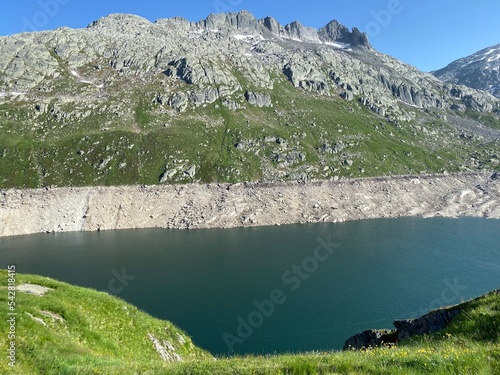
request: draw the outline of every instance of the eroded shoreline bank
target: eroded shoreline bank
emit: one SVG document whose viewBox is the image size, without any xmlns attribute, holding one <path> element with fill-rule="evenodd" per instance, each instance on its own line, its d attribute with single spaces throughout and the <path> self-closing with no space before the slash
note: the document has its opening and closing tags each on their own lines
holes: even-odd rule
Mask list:
<svg viewBox="0 0 500 375">
<path fill-rule="evenodd" d="M 0 191 L 0 236 L 8 236 L 48 232 L 87 231 L 144 228 L 227 228 L 241 226 L 262 226 L 300 223 L 333 222 L 374 218 L 411 216 L 432 217 L 458 217 L 462 216 L 500 218 L 500 178 L 492 172 L 443 175 L 405 176 L 294 183 L 264 184 L 257 183 L 185 185 L 55 188 L 18 190 L 14 189 Z"/>
</svg>

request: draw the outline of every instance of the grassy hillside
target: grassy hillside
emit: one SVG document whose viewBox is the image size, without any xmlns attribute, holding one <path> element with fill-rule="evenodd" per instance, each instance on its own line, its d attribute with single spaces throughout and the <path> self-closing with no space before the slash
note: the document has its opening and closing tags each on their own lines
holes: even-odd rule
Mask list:
<svg viewBox="0 0 500 375">
<path fill-rule="evenodd" d="M 180 113 L 156 101 L 161 84 L 142 86 L 140 91 L 114 94 L 103 101 L 97 97 L 86 103 L 79 102 L 74 96 L 42 100 L 37 104 L 21 101 L 0 103 L 0 188 L 21 187 L 158 184 L 166 171 L 170 174 L 161 182 L 168 183 L 261 181 L 312 179 L 326 179 L 334 177 L 362 177 L 426 172 L 463 171 L 498 167 L 498 143 L 485 143 L 481 138 L 461 134 L 461 129 L 443 119 L 444 112 L 423 111 L 404 106 L 410 121 L 391 121 L 374 113 L 356 101 L 348 102 L 335 95 L 325 96 L 294 88 L 284 77 L 276 77 L 273 91 L 267 91 L 273 102 L 273 108 L 254 107 L 242 98 L 237 104 L 242 108 L 234 111 L 227 109 L 221 100 Z M 496 128 L 500 122 L 497 116 L 484 114 L 477 120 Z M 463 121 L 478 115 L 473 113 Z"/>
<path fill-rule="evenodd" d="M 14 369 L 9 368 L 3 354 L 0 363 L 0 373 L 25 374 L 259 374 L 463 374 L 500 374 L 500 294 L 492 293 L 467 304 L 463 312 L 457 316 L 446 330 L 429 336 L 410 339 L 395 346 L 355 352 L 309 353 L 305 354 L 256 357 L 252 356 L 214 359 L 206 352 L 194 346 L 188 337 L 170 323 L 155 319 L 123 301 L 101 292 L 72 286 L 43 277 L 17 274 L 16 283 L 33 283 L 54 289 L 41 297 L 17 292 L 16 298 L 18 318 L 16 328 L 17 361 Z M 162 361 L 147 334 L 153 334 L 158 340 L 170 342 L 176 353 L 182 357 L 182 362 L 166 363 Z M 8 305 L 7 290 L 8 280 L 6 271 L 0 271 L 0 326 L 5 335 L 8 330 L 7 315 Z M 0 341 L 0 351 L 5 354 L 8 348 L 6 337 Z M 43 320 L 44 325 L 35 318 Z"/>
<path fill-rule="evenodd" d="M 114 374 L 157 373 L 145 370 L 163 369 L 165 366 L 148 335 L 151 334 L 160 341 L 168 341 L 174 348 L 176 353 L 185 360 L 196 358 L 211 360 L 211 356 L 194 345 L 186 334 L 168 322 L 155 319 L 124 301 L 102 292 L 73 286 L 43 277 L 27 275 L 16 275 L 16 284 L 29 283 L 52 288 L 46 295 L 40 296 L 17 292 L 15 301 L 17 317 L 16 328 L 16 365 L 13 370 L 8 366 L 7 355 L 7 334 L 9 327 L 7 322 L 8 304 L 8 274 L 4 271 L 0 271 L 0 313 L 2 317 L 0 325 L 3 336 L 0 345 L 2 356 L 0 367 L 0 374 Z"/>
</svg>

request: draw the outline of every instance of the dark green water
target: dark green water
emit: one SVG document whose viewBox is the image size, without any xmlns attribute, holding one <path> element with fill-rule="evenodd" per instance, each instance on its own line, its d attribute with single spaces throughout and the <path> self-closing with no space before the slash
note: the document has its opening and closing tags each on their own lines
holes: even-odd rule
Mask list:
<svg viewBox="0 0 500 375">
<path fill-rule="evenodd" d="M 500 221 L 480 219 L 427 219 L 406 218 L 370 220 L 337 224 L 294 225 L 277 227 L 200 230 L 191 231 L 148 230 L 25 236 L 0 239 L 0 265 L 3 269 L 9 264 L 17 264 L 17 272 L 40 274 L 78 285 L 110 291 L 155 316 L 171 321 L 186 331 L 198 345 L 216 354 L 228 353 L 231 345 L 235 353 L 265 353 L 339 349 L 350 335 L 371 328 L 391 328 L 393 319 L 414 317 L 439 306 L 457 303 L 500 287 Z M 323 239 L 323 248 L 317 238 Z"/>
</svg>

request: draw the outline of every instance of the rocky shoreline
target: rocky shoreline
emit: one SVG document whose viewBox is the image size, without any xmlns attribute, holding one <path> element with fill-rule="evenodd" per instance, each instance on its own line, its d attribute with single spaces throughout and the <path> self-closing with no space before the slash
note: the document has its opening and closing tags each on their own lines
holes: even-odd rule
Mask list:
<svg viewBox="0 0 500 375">
<path fill-rule="evenodd" d="M 444 175 L 401 176 L 300 183 L 278 183 L 274 184 L 256 183 L 189 185 L 101 187 L 22 189 L 0 190 L 0 237 L 48 232 L 87 231 L 144 228 L 226 228 L 244 226 L 261 226 L 300 223 L 335 222 L 375 218 L 412 216 L 429 217 L 458 217 L 462 216 L 500 218 L 500 180 L 497 173 L 482 172 Z"/>
<path fill-rule="evenodd" d="M 445 329 L 452 321 L 455 317 L 464 311 L 470 304 L 478 301 L 490 295 L 500 295 L 500 288 L 484 295 L 459 304 L 434 310 L 416 319 L 394 320 L 395 330 L 367 330 L 350 337 L 345 343 L 343 350 L 356 350 L 372 348 L 384 345 L 396 344 L 399 342 L 414 336 L 431 334 Z"/>
</svg>

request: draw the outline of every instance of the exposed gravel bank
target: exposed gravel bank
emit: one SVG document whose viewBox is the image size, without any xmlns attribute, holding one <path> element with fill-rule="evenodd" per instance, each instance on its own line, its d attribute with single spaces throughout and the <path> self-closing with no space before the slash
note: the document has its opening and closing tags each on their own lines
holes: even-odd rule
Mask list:
<svg viewBox="0 0 500 375">
<path fill-rule="evenodd" d="M 449 217 L 470 216 L 477 217 L 500 218 L 500 178 L 495 174 L 485 172 L 451 175 L 410 176 L 301 183 L 261 184 L 235 184 L 103 187 L 14 190 L 0 190 L 0 236 L 18 235 L 43 232 L 111 230 L 133 228 L 200 228 L 273 225 L 282 224 L 320 222 L 337 222 L 371 218 L 413 216 L 431 217 L 438 216 Z"/>
</svg>

